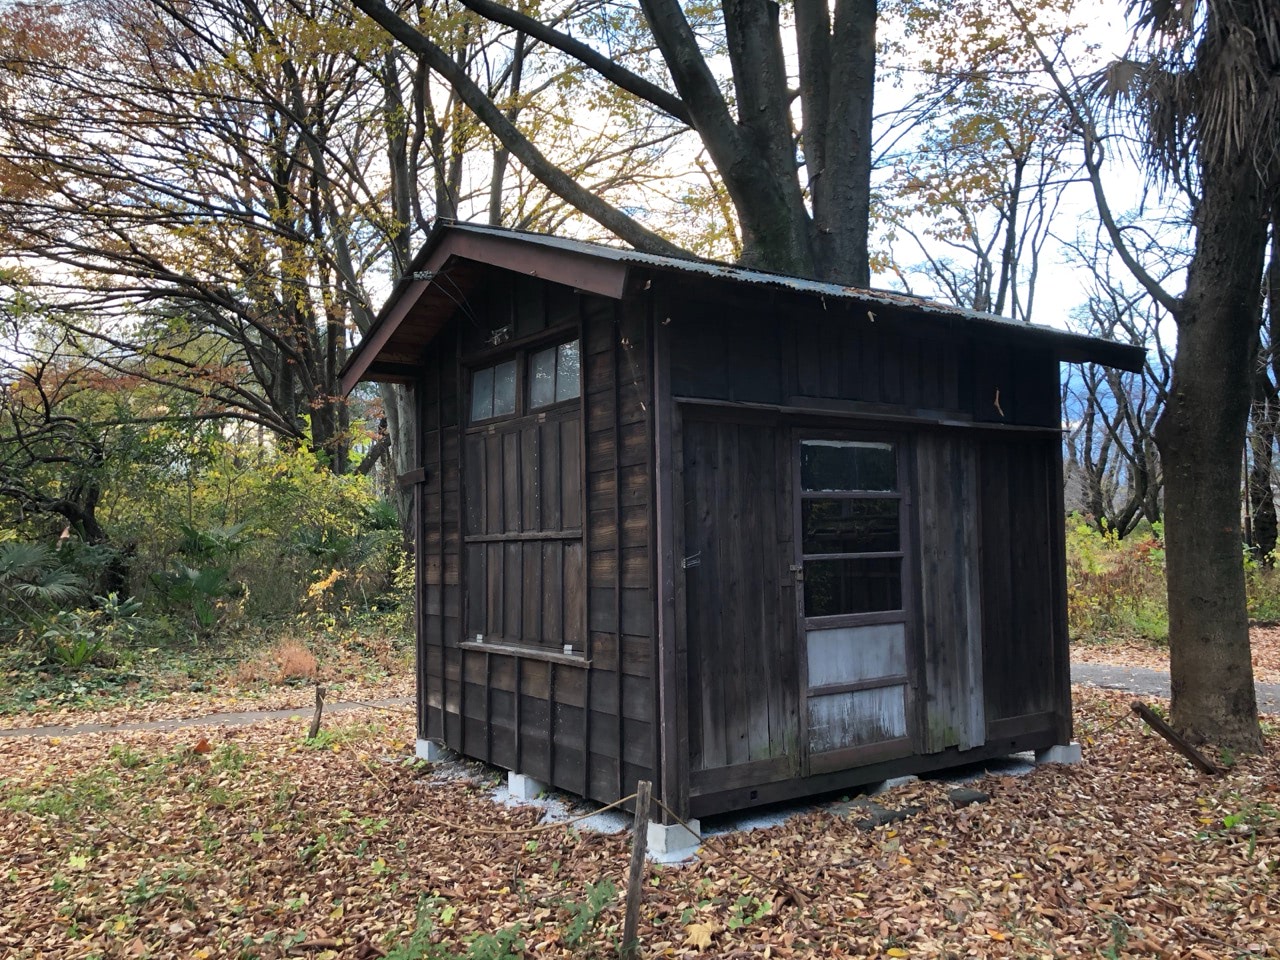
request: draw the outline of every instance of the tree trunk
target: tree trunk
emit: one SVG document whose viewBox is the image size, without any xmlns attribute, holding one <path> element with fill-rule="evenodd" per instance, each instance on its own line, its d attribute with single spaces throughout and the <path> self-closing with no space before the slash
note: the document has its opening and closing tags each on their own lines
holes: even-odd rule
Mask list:
<svg viewBox="0 0 1280 960">
<path fill-rule="evenodd" d="M 1173 725 L 1194 742 L 1212 741 L 1237 751 L 1258 751 L 1261 745 L 1248 635 L 1240 515 L 1241 464 L 1250 397 L 1250 372 L 1258 323 L 1267 209 L 1261 185 L 1248 159 L 1204 170 L 1203 194 L 1196 213 L 1196 243 L 1185 295 L 1176 316 L 1178 333 L 1170 396 L 1155 430 L 1164 468 L 1172 713 Z"/>
<path fill-rule="evenodd" d="M 1260 352 L 1256 371 L 1252 443 L 1253 462 L 1249 484 L 1250 506 L 1253 523 L 1251 543 L 1261 563 L 1269 567 L 1274 566 L 1278 534 L 1273 482 L 1275 444 L 1280 433 L 1280 208 L 1272 211 L 1270 257 L 1266 285 L 1268 327 L 1266 341 Z"/>
<path fill-rule="evenodd" d="M 416 468 L 417 463 L 415 438 L 413 430 L 414 416 L 414 398 L 410 390 L 403 386 L 392 384 L 379 384 L 379 391 L 384 407 L 390 447 L 388 470 L 390 474 L 395 503 L 405 545 L 410 549 L 414 542 L 413 491 L 399 486 L 398 477 Z"/>
<path fill-rule="evenodd" d="M 1277 395 L 1268 375 L 1268 365 L 1260 361 L 1254 375 L 1254 399 L 1251 411 L 1251 429 L 1249 437 L 1250 457 L 1248 480 L 1248 497 L 1251 525 L 1248 543 L 1258 562 L 1269 567 L 1274 565 L 1274 552 L 1277 541 L 1277 519 L 1272 482 L 1276 433 Z"/>
</svg>

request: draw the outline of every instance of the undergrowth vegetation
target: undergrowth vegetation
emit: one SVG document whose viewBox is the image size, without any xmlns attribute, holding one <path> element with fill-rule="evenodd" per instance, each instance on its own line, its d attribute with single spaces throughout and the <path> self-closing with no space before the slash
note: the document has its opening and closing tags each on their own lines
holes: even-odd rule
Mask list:
<svg viewBox="0 0 1280 960">
<path fill-rule="evenodd" d="M 1166 644 L 1168 633 L 1163 525 L 1145 524 L 1122 539 L 1113 529 L 1101 529 L 1075 514 L 1067 520 L 1068 621 L 1072 640 L 1088 642 L 1122 638 L 1136 638 Z M 1274 557 L 1261 561 L 1242 547 L 1250 618 L 1262 621 L 1280 620 L 1280 570 L 1276 570 Z"/>
<path fill-rule="evenodd" d="M 78 532 L 47 516 L 19 517 L 0 533 L 0 713 L 51 703 L 61 705 L 199 687 L 219 675 L 243 685 L 315 681 L 320 660 L 364 660 L 364 670 L 401 671 L 406 659 L 412 570 L 394 508 L 377 496 L 368 477 L 329 472 L 310 451 L 212 440 L 163 468 L 144 459 L 110 464 L 114 475 L 97 510 L 107 542 L 87 544 Z"/>
</svg>

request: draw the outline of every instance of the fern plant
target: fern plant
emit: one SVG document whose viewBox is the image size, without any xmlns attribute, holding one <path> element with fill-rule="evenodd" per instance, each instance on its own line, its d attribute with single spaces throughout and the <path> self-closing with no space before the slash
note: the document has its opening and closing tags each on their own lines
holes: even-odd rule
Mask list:
<svg viewBox="0 0 1280 960">
<path fill-rule="evenodd" d="M 28 626 L 42 619 L 50 610 L 74 604 L 88 597 L 89 586 L 85 578 L 76 571 L 60 562 L 57 552 L 42 544 L 19 541 L 0 543 L 0 618 Z"/>
</svg>

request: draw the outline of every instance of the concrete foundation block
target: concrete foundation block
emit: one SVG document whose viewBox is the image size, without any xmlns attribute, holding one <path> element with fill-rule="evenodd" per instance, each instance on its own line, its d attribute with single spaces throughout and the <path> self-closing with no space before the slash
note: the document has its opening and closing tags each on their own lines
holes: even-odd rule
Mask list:
<svg viewBox="0 0 1280 960">
<path fill-rule="evenodd" d="M 1049 764 L 1054 763 L 1072 765 L 1082 763 L 1082 749 L 1078 742 L 1074 741 L 1069 744 L 1060 744 L 1035 751 L 1035 759 L 1037 764 Z"/>
<path fill-rule="evenodd" d="M 510 771 L 508 771 L 508 789 L 513 799 L 528 801 L 536 799 L 548 789 L 546 784 L 529 776 Z"/>
<path fill-rule="evenodd" d="M 662 824 L 651 821 L 647 823 L 647 849 L 650 857 L 658 860 L 671 859 L 682 859 L 682 855 L 691 854 L 700 844 L 700 824 L 697 819 L 688 820 L 689 829 L 680 824 Z"/>
<path fill-rule="evenodd" d="M 415 752 L 418 759 L 430 762 L 442 761 L 451 758 L 452 751 L 435 741 L 417 738 Z"/>
</svg>

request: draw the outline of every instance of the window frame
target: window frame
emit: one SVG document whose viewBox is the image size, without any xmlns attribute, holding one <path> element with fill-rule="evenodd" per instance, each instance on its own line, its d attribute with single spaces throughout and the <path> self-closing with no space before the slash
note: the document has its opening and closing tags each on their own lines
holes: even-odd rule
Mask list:
<svg viewBox="0 0 1280 960">
<path fill-rule="evenodd" d="M 586 371 L 582 326 L 561 326 L 515 342 L 504 344 L 460 359 L 464 389 L 461 402 L 459 458 L 465 459 L 465 447 L 470 438 L 523 432 L 533 424 L 580 420 L 585 409 Z M 460 558 L 462 647 L 550 661 L 579 664 L 588 663 L 590 644 L 585 593 L 575 621 L 574 651 L 566 654 L 568 617 L 561 623 L 561 636 L 534 638 L 490 632 L 488 622 L 482 631 L 472 620 L 470 547 L 559 541 L 581 545 L 585 578 L 587 492 L 584 484 L 577 495 L 578 525 L 557 530 L 536 529 L 493 533 L 468 531 L 467 494 L 465 490 L 460 501 Z M 569 343 L 577 343 L 579 364 L 578 390 L 577 395 L 535 408 L 531 403 L 533 356 L 544 351 L 558 348 Z M 513 413 L 471 420 L 474 377 L 480 372 L 509 362 L 515 362 L 516 401 Z M 579 421 L 579 428 L 585 440 L 586 421 Z M 493 604 L 485 589 L 486 609 Z"/>
<path fill-rule="evenodd" d="M 464 429 L 483 427 L 531 416 L 548 414 L 581 402 L 585 375 L 582 339 L 577 329 L 562 328 L 515 345 L 505 345 L 501 348 L 464 362 L 465 384 L 464 408 L 467 414 Z M 536 407 L 532 405 L 532 387 L 531 366 L 535 355 L 555 348 L 558 366 L 560 346 L 578 343 L 579 369 L 578 392 L 575 396 Z M 484 370 L 494 370 L 510 361 L 515 361 L 515 403 L 513 412 L 478 418 L 472 418 L 474 380 Z"/>
<path fill-rule="evenodd" d="M 804 631 L 909 621 L 914 607 L 913 549 L 911 531 L 911 478 L 908 471 L 907 442 L 904 435 L 867 432 L 805 430 L 797 432 L 794 443 L 794 536 L 796 564 L 801 572 L 801 582 L 797 584 L 797 606 Z M 803 503 L 814 500 L 854 500 L 859 499 L 896 500 L 898 505 L 898 549 L 893 551 L 871 551 L 809 554 L 804 549 Z M 898 560 L 899 606 L 893 609 L 820 615 L 810 615 L 806 606 L 806 578 L 803 572 L 808 561 L 849 560 Z M 896 489 L 889 491 L 805 491 L 802 479 L 803 443 L 814 442 L 889 444 L 893 450 L 896 472 Z"/>
</svg>

